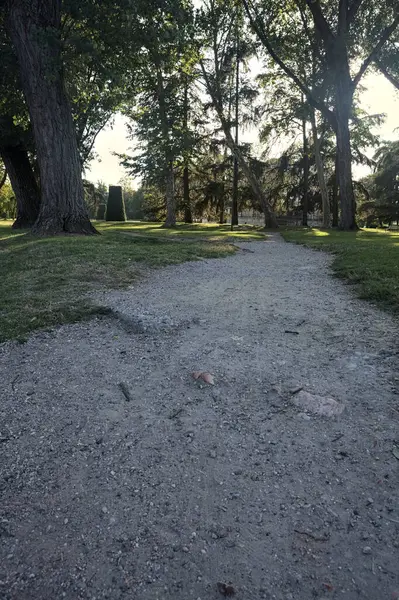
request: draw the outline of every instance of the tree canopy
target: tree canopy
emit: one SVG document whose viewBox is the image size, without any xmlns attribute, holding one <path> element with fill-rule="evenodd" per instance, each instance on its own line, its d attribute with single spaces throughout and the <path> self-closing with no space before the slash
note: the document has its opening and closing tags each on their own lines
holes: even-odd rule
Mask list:
<svg viewBox="0 0 399 600">
<path fill-rule="evenodd" d="M 300 215 L 306 226 L 309 213 L 320 214 L 324 227 L 356 228 L 371 183 L 358 182 L 352 173 L 355 164 L 367 164 L 374 172 L 372 189 L 383 205 L 392 204 L 396 191 L 392 168 L 397 147 L 380 140 L 374 129 L 384 116 L 367 114 L 359 107 L 366 72 L 382 73 L 397 91 L 399 87 L 399 15 L 396 3 L 386 0 L 376 3 L 371 0 L 201 0 L 103 0 L 2 0 L 0 4 L 0 57 L 3 65 L 0 77 L 0 154 L 3 166 L 0 174 L 13 186 L 9 214 L 16 214 L 15 226 L 32 227 L 33 233 L 96 233 L 88 218 L 104 214 L 105 194 L 83 181 L 82 172 L 95 157 L 95 138 L 118 112 L 126 116 L 133 150 L 120 158 L 128 176 L 139 177 L 141 184 L 134 214 L 165 220 L 165 226 L 174 227 L 178 218 L 188 222 L 206 215 L 224 222 L 229 213 L 234 226 L 238 221 L 238 209 L 263 211 L 266 226 L 277 227 L 279 215 Z M 242 142 L 246 129 L 260 132 L 258 145 Z"/>
</svg>

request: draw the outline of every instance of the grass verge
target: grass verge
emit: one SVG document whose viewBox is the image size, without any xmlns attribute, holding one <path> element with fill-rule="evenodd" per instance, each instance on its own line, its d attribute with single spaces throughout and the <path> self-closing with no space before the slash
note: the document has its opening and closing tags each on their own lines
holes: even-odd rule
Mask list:
<svg viewBox="0 0 399 600">
<path fill-rule="evenodd" d="M 232 236 L 228 227 L 203 225 L 179 226 L 174 230 L 161 229 L 159 224 L 134 222 L 122 223 L 95 223 L 102 236 L 66 236 L 39 238 L 11 230 L 11 222 L 2 221 L 0 225 L 0 271 L 2 278 L 0 289 L 0 342 L 13 338 L 23 340 L 33 330 L 84 319 L 105 310 L 95 304 L 87 297 L 88 292 L 101 288 L 117 288 L 129 285 L 139 276 L 140 265 L 158 267 L 201 258 L 217 258 L 227 256 L 235 251 L 230 241 L 264 239 L 264 235 L 255 229 L 239 230 Z"/>
<path fill-rule="evenodd" d="M 361 230 L 357 232 L 327 231 L 316 229 L 309 230 L 289 230 L 280 232 L 286 241 L 302 244 L 309 247 L 331 252 L 335 255 L 332 267 L 337 276 L 345 279 L 356 286 L 357 293 L 360 298 L 369 300 L 392 312 L 399 313 L 399 234 L 380 230 Z"/>
</svg>

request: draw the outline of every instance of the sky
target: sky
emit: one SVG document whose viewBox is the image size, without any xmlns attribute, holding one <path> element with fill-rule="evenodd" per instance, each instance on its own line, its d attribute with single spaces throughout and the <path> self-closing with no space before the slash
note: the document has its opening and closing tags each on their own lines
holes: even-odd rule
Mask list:
<svg viewBox="0 0 399 600">
<path fill-rule="evenodd" d="M 132 145 L 132 141 L 127 137 L 126 120 L 122 115 L 117 115 L 114 120 L 113 125 L 108 127 L 99 134 L 94 148 L 98 158 L 93 160 L 84 176 L 92 182 L 102 181 L 107 185 L 115 185 L 128 174 L 119 164 L 119 160 L 113 153 L 128 153 Z M 386 140 L 399 139 L 399 131 L 393 131 L 399 127 L 399 93 L 382 75 L 370 74 L 363 79 L 362 84 L 366 88 L 361 97 L 361 107 L 371 114 L 384 113 L 386 117 L 385 123 L 375 130 Z M 356 177 L 364 176 L 370 171 L 365 167 L 355 168 L 354 173 Z M 247 141 L 258 141 L 255 131 L 245 136 Z"/>
</svg>

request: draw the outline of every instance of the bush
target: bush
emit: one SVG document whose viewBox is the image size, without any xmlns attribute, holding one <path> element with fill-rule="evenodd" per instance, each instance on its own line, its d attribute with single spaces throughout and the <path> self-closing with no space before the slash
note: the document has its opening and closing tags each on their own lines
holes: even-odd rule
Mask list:
<svg viewBox="0 0 399 600">
<path fill-rule="evenodd" d="M 106 221 L 126 221 L 126 216 L 125 207 L 122 188 L 121 186 L 109 186 L 109 192 L 107 205 L 106 212 Z"/>
</svg>

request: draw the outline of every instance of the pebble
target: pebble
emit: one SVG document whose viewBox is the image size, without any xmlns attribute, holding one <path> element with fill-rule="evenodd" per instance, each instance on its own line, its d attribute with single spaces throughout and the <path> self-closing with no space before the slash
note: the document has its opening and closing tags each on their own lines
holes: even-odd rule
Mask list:
<svg viewBox="0 0 399 600">
<path fill-rule="evenodd" d="M 372 550 L 370 546 L 365 546 L 362 551 L 364 553 L 362 554 L 368 555 L 372 553 Z"/>
<path fill-rule="evenodd" d="M 297 417 L 302 419 L 306 421 L 310 421 L 311 419 L 311 417 L 307 414 L 303 412 L 299 413 L 298 413 Z"/>
</svg>

